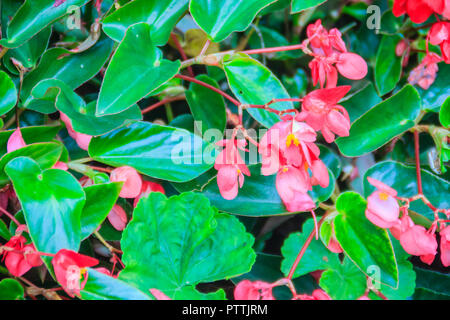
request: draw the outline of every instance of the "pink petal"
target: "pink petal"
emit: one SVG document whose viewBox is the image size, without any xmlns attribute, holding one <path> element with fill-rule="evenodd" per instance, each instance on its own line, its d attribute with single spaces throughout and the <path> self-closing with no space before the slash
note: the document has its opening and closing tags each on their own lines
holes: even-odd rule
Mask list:
<svg viewBox="0 0 450 320">
<path fill-rule="evenodd" d="M 372 223 L 382 228 L 388 228 L 393 227 L 396 223 L 398 219 L 399 215 L 399 206 L 397 201 L 392 197 L 386 194 L 384 194 L 376 190 L 372 195 L 368 197 L 367 205 L 366 216 Z"/>
<path fill-rule="evenodd" d="M 221 194 L 224 199 L 228 200 L 232 200 L 237 196 L 238 192 L 238 173 L 236 167 L 232 165 L 228 165 L 223 167 L 219 169 L 217 177 L 217 183 Z"/>
<path fill-rule="evenodd" d="M 436 239 L 435 234 L 429 234 L 425 228 L 421 226 L 415 225 L 409 229 L 400 236 L 400 242 L 402 246 L 406 252 L 412 255 L 418 256 L 435 255 L 437 251 L 437 243 Z"/>
<path fill-rule="evenodd" d="M 369 183 L 380 191 L 382 191 L 394 197 L 397 196 L 397 191 L 380 181 L 370 177 L 367 178 L 367 179 Z"/>
<path fill-rule="evenodd" d="M 332 110 L 328 113 L 327 118 L 327 122 L 326 122 L 331 131 L 342 137 L 344 137 L 349 136 L 350 124 L 350 122 L 348 118 L 347 118 L 341 113 L 335 110 Z"/>
<path fill-rule="evenodd" d="M 140 193 L 142 186 L 142 179 L 138 172 L 134 168 L 127 166 L 123 166 L 117 168 L 112 171 L 110 175 L 110 181 L 115 182 L 123 181 L 124 183 L 121 190 L 119 196 L 123 198 L 133 198 L 137 197 Z"/>
<path fill-rule="evenodd" d="M 24 147 L 27 145 L 23 139 L 22 134 L 20 128 L 16 128 L 9 138 L 7 144 L 7 151 L 8 153 Z"/>
<path fill-rule="evenodd" d="M 109 214 L 108 215 L 108 219 L 111 224 L 116 230 L 121 231 L 125 229 L 128 219 L 127 215 L 123 208 L 122 207 L 118 205 L 114 205 Z"/>
<path fill-rule="evenodd" d="M 362 57 L 356 54 L 352 53 L 344 53 L 339 56 L 339 60 L 336 65 L 339 72 L 345 77 L 352 80 L 359 80 L 363 78 L 367 75 L 368 69 L 367 63 L 365 61 Z"/>
<path fill-rule="evenodd" d="M 320 160 L 314 160 L 312 164 L 311 170 L 314 178 L 318 181 L 319 185 L 323 188 L 327 188 L 329 184 L 329 175 L 328 170 L 325 164 Z"/>
</svg>

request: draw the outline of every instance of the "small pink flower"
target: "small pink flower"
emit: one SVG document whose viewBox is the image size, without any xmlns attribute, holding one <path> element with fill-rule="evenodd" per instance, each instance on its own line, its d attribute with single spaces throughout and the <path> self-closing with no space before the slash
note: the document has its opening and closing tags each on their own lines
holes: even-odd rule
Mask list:
<svg viewBox="0 0 450 320">
<path fill-rule="evenodd" d="M 399 214 L 399 206 L 397 201 L 394 197 L 398 194 L 396 191 L 383 183 L 375 179 L 368 177 L 368 182 L 378 189 L 368 197 L 368 201 L 367 208 L 365 212 L 367 219 L 371 221 L 374 224 L 382 228 L 390 228 L 394 226 L 398 220 Z"/>
<path fill-rule="evenodd" d="M 108 215 L 108 219 L 111 224 L 116 230 L 121 231 L 125 229 L 128 219 L 127 215 L 123 208 L 119 205 L 115 204 Z"/>
<path fill-rule="evenodd" d="M 141 198 L 146 197 L 152 192 L 160 192 L 164 194 L 165 194 L 165 190 L 164 189 L 160 184 L 153 182 L 144 180 L 143 182 L 142 180 L 142 187 L 139 195 L 134 199 L 133 206 L 136 207 L 138 202 Z"/>
<path fill-rule="evenodd" d="M 441 238 L 440 242 L 441 256 L 441 260 L 442 264 L 446 267 L 450 267 L 450 225 L 444 228 L 440 233 Z"/>
<path fill-rule="evenodd" d="M 424 263 L 431 264 L 437 252 L 437 243 L 435 234 L 429 232 L 422 226 L 415 225 L 400 235 L 400 242 L 402 246 L 406 252 L 412 255 L 419 256 Z"/>
<path fill-rule="evenodd" d="M 238 149 L 245 151 L 246 142 L 247 141 L 234 138 L 217 142 L 217 145 L 225 147 L 219 154 L 215 161 L 214 169 L 218 170 L 217 179 L 219 190 L 223 198 L 227 200 L 233 200 L 238 194 L 238 189 L 243 187 L 244 181 L 244 174 L 250 177 L 250 172 L 244 161 L 240 155 Z"/>
<path fill-rule="evenodd" d="M 360 56 L 354 53 L 343 53 L 338 56 L 338 60 L 336 64 L 336 67 L 340 74 L 346 78 L 353 80 L 358 80 L 362 79 L 366 76 L 368 72 L 368 68 L 367 64 L 364 59 Z"/>
<path fill-rule="evenodd" d="M 133 168 L 129 166 L 123 166 L 115 169 L 111 172 L 110 177 L 111 182 L 124 182 L 121 190 L 119 196 L 123 198 L 134 198 L 139 195 L 142 188 L 142 179 L 138 172 Z"/>
<path fill-rule="evenodd" d="M 307 191 L 311 189 L 310 180 L 306 170 L 300 170 L 292 166 L 286 166 L 281 169 L 276 178 L 276 188 L 284 204 L 289 212 L 308 211 L 315 208 L 315 203 L 307 193 Z"/>
<path fill-rule="evenodd" d="M 439 69 L 437 63 L 443 60 L 437 54 L 429 52 L 422 61 L 416 68 L 412 70 L 408 78 L 408 82 L 413 85 L 417 84 L 422 88 L 426 90 L 433 84 L 436 78 L 436 75 Z"/>
<path fill-rule="evenodd" d="M 414 226 L 414 222 L 412 220 L 408 215 L 404 215 L 403 217 L 397 220 L 393 226 L 389 229 L 392 234 L 396 239 L 400 239 L 400 236 L 409 229 Z"/>
<path fill-rule="evenodd" d="M 261 281 L 252 282 L 248 280 L 243 280 L 239 282 L 235 288 L 234 293 L 235 300 L 275 300 L 272 293 L 272 284 Z"/>
<path fill-rule="evenodd" d="M 9 138 L 7 144 L 7 151 L 8 153 L 24 147 L 26 146 L 26 144 L 22 136 L 22 134 L 20 128 L 16 128 Z"/>
<path fill-rule="evenodd" d="M 17 235 L 12 237 L 4 246 L 5 247 L 14 250 L 12 251 L 4 251 L 3 256 L 3 260 L 5 261 L 5 265 L 9 272 L 14 276 L 19 277 L 29 271 L 32 267 L 36 267 L 42 265 L 42 261 L 39 255 L 35 253 L 36 250 L 33 244 L 25 245 L 26 240 L 22 235 Z"/>
</svg>

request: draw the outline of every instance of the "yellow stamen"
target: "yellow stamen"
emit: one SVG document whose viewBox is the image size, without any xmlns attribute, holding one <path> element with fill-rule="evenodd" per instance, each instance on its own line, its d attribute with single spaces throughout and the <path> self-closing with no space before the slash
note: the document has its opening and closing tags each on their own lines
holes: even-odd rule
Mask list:
<svg viewBox="0 0 450 320">
<path fill-rule="evenodd" d="M 304 166 L 305 171 L 307 171 L 309 167 L 307 161 L 306 163 L 305 161 Z"/>
<path fill-rule="evenodd" d="M 87 273 L 87 269 L 86 268 L 82 268 L 81 270 L 80 268 L 80 278 L 81 280 L 86 273 Z"/>
<path fill-rule="evenodd" d="M 383 192 L 380 192 L 379 195 L 380 200 L 387 201 L 389 197 L 389 195 Z"/>
<path fill-rule="evenodd" d="M 282 171 L 285 172 L 289 171 L 288 170 L 288 167 L 283 167 Z"/>
<path fill-rule="evenodd" d="M 286 141 L 286 146 L 289 147 L 290 147 L 293 142 L 295 146 L 298 146 L 299 145 L 299 141 L 293 133 L 292 133 L 288 135 Z"/>
<path fill-rule="evenodd" d="M 240 174 L 241 174 L 241 170 L 239 169 L 237 169 L 237 173 Z"/>
</svg>

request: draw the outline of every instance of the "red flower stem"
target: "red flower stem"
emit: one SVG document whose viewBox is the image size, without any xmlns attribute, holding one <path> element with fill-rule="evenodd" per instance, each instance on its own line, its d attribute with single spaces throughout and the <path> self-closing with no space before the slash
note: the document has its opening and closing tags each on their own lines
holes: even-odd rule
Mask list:
<svg viewBox="0 0 450 320">
<path fill-rule="evenodd" d="M 282 52 L 296 50 L 302 50 L 306 47 L 302 44 L 298 44 L 296 45 L 285 46 L 277 47 L 265 48 L 248 50 L 242 51 L 241 52 L 249 55 L 254 54 L 271 53 L 278 52 Z"/>
<path fill-rule="evenodd" d="M 21 224 L 13 215 L 1 207 L 0 206 L 0 211 L 4 213 L 7 216 L 18 226 L 22 225 Z"/>
<path fill-rule="evenodd" d="M 95 166 L 91 166 L 89 165 L 87 166 L 94 170 L 107 173 L 111 173 L 112 171 L 112 169 L 108 168 L 99 167 Z"/>
<path fill-rule="evenodd" d="M 414 132 L 415 157 L 416 165 L 417 184 L 418 186 L 418 193 L 422 195 L 423 193 L 421 175 L 420 161 L 420 157 L 419 150 L 420 152 L 419 139 L 419 133 L 416 129 Z"/>
<path fill-rule="evenodd" d="M 178 39 L 174 33 L 171 33 L 171 38 L 173 41 L 183 60 L 187 60 L 188 58 Z M 195 75 L 191 66 L 188 66 L 187 68 L 188 72 L 191 77 L 195 77 Z"/>
<path fill-rule="evenodd" d="M 145 114 L 159 107 L 171 102 L 185 100 L 185 96 L 175 96 L 177 97 L 172 97 L 164 99 L 142 110 L 142 114 Z"/>
<path fill-rule="evenodd" d="M 221 90 L 213 86 L 201 81 L 196 79 L 192 77 L 186 76 L 179 74 L 175 76 L 175 77 L 188 81 L 195 83 L 210 89 L 221 95 L 237 106 L 241 105 L 241 103 L 240 102 Z"/>
<path fill-rule="evenodd" d="M 289 275 L 288 273 L 287 279 L 292 280 L 292 278 L 297 267 L 300 261 L 303 256 L 316 233 L 316 229 L 313 229 L 312 231 L 305 242 L 298 255 L 295 261 L 290 270 Z M 327 215 L 326 213 L 320 220 L 317 225 L 317 229 L 320 228 L 320 227 Z"/>
</svg>

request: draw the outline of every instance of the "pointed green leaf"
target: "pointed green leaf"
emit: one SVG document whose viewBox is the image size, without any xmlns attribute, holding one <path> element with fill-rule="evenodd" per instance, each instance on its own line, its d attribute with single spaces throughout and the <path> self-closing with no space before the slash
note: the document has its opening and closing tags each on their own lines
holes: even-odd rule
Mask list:
<svg viewBox="0 0 450 320">
<path fill-rule="evenodd" d="M 149 25 L 145 23 L 138 23 L 129 27 L 124 38 L 117 49 L 107 69 L 100 91 L 96 112 L 97 116 L 119 113 L 129 108 L 141 99 L 168 81 L 179 72 L 180 65 L 180 61 L 173 62 L 162 58 L 162 52 L 156 47 L 152 41 L 150 33 L 151 29 Z"/>
<path fill-rule="evenodd" d="M 11 79 L 6 72 L 0 70 L 0 115 L 4 114 L 11 110 L 15 105 L 17 101 L 17 91 L 13 81 Z"/>
<path fill-rule="evenodd" d="M 402 68 L 402 56 L 398 57 L 396 54 L 396 47 L 402 37 L 398 35 L 389 36 L 385 35 L 382 39 L 378 49 L 375 70 L 375 82 L 381 96 L 393 90 L 400 79 Z"/>
</svg>

